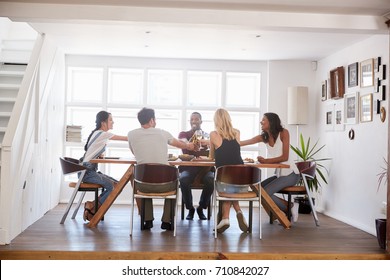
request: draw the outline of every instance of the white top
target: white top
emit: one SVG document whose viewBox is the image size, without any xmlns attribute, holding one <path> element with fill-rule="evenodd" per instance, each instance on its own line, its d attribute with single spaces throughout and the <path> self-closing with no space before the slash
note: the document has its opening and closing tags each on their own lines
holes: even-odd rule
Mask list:
<svg viewBox="0 0 390 280">
<path fill-rule="evenodd" d="M 280 132 L 275 142 L 274 146 L 270 146 L 269 143 L 266 143 L 267 150 L 269 159 L 270 158 L 272 158 L 281 156 L 283 152 L 283 143 L 280 138 Z M 296 173 L 294 174 L 299 174 L 299 171 L 295 163 L 291 158 L 290 155 L 289 156 L 289 160 L 281 163 L 290 165 L 290 168 L 281 168 L 281 175 L 284 176 L 288 175 L 292 172 Z M 290 147 L 289 149 L 289 154 L 290 154 Z"/>
<path fill-rule="evenodd" d="M 113 137 L 115 135 L 111 133 L 101 130 L 96 130 L 92 135 L 88 144 L 88 147 L 83 159 L 83 162 L 88 162 L 92 159 L 99 157 L 105 150 L 106 145 L 109 139 Z"/>
<path fill-rule="evenodd" d="M 140 128 L 133 130 L 128 133 L 128 138 L 129 146 L 135 157 L 138 164 L 151 163 L 168 164 L 168 144 L 174 137 L 168 132 L 164 130 L 157 128 L 145 128 Z"/>
</svg>

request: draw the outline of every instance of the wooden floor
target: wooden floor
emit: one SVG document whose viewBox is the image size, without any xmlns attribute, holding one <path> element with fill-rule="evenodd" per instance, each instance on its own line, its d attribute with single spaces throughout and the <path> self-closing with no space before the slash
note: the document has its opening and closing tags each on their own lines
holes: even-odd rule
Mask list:
<svg viewBox="0 0 390 280">
<path fill-rule="evenodd" d="M 154 227 L 149 231 L 140 231 L 138 214 L 135 218 L 133 236 L 129 237 L 129 225 L 130 205 L 114 205 L 106 214 L 104 221 L 100 222 L 96 229 L 90 229 L 82 219 L 81 212 L 73 221 L 69 216 L 64 225 L 59 224 L 66 205 L 59 205 L 52 210 L 18 236 L 8 245 L 0 246 L 0 259 L 179 259 L 322 259 L 390 259 L 389 255 L 379 248 L 376 237 L 319 213 L 320 227 L 316 227 L 311 215 L 300 214 L 298 222 L 293 224 L 292 229 L 285 229 L 277 223 L 269 224 L 268 216 L 264 213 L 262 222 L 263 234 L 263 240 L 259 239 L 259 229 L 255 210 L 253 234 L 243 233 L 239 230 L 235 216 L 232 209 L 230 228 L 214 240 L 213 227 L 213 221 L 199 221 L 196 215 L 193 221 L 182 220 L 178 221 L 177 236 L 173 237 L 172 232 L 160 230 L 161 207 L 155 207 L 155 217 Z"/>
</svg>

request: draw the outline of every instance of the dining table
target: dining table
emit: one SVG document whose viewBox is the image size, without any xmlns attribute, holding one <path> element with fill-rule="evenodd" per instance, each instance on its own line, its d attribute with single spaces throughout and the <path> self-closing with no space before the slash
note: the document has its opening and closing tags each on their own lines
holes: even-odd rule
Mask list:
<svg viewBox="0 0 390 280">
<path fill-rule="evenodd" d="M 88 224 L 88 228 L 95 228 L 102 219 L 111 206 L 127 184 L 133 181 L 134 173 L 134 167 L 137 163 L 136 158 L 106 157 L 90 160 L 91 163 L 112 164 L 126 164 L 128 167 L 125 172 L 104 202 L 98 209 L 98 210 Z M 287 229 L 291 227 L 291 223 L 285 214 L 274 202 L 265 190 L 262 189 L 261 194 L 261 202 L 263 206 L 267 211 L 272 213 L 273 217 L 279 220 L 280 224 Z M 204 157 L 200 157 L 188 161 L 177 159 L 168 161 L 169 164 L 175 166 L 186 166 L 215 167 L 215 161 Z M 273 168 L 278 169 L 285 168 L 289 168 L 289 165 L 280 163 L 267 164 L 263 163 L 249 161 L 244 161 L 244 164 L 255 166 L 261 168 Z"/>
</svg>

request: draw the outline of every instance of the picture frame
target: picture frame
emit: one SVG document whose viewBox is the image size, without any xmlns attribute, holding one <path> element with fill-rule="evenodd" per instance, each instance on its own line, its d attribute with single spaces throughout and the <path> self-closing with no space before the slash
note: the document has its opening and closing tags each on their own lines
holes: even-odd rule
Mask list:
<svg viewBox="0 0 390 280">
<path fill-rule="evenodd" d="M 381 57 L 378 57 L 374 59 L 374 70 L 375 72 L 379 72 L 379 67 L 381 64 Z"/>
<path fill-rule="evenodd" d="M 330 71 L 330 98 L 333 99 L 338 99 L 343 98 L 343 97 L 345 93 L 345 71 L 343 66 L 340 66 Z"/>
<path fill-rule="evenodd" d="M 333 131 L 334 129 L 334 120 L 335 122 L 334 113 L 334 103 L 327 105 L 326 109 L 325 118 L 326 130 L 329 131 Z"/>
<path fill-rule="evenodd" d="M 323 80 L 325 81 L 322 81 L 321 94 L 321 100 L 323 101 L 327 100 L 327 80 Z"/>
<path fill-rule="evenodd" d="M 373 95 L 374 94 L 370 93 L 368 94 L 367 94 L 360 96 L 360 122 L 368 122 L 372 121 L 373 115 Z"/>
<path fill-rule="evenodd" d="M 347 124 L 355 124 L 358 122 L 359 102 L 359 92 L 355 92 L 357 93 L 352 93 L 344 95 L 344 123 Z"/>
<path fill-rule="evenodd" d="M 348 66 L 348 87 L 353 87 L 358 86 L 358 62 L 356 62 L 349 65 Z"/>
<path fill-rule="evenodd" d="M 368 59 L 366 60 L 361 62 L 360 65 L 360 87 L 369 87 L 374 85 L 374 59 Z"/>
<path fill-rule="evenodd" d="M 344 122 L 344 106 L 343 102 L 336 102 L 334 108 L 334 127 L 335 131 L 344 131 L 345 127 Z"/>
</svg>

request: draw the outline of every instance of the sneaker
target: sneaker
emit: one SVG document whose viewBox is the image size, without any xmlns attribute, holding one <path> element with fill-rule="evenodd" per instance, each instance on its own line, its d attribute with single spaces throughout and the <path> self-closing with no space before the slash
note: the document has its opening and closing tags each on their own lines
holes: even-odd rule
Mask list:
<svg viewBox="0 0 390 280">
<path fill-rule="evenodd" d="M 207 218 L 204 214 L 203 211 L 204 210 L 200 207 L 197 208 L 197 213 L 199 217 L 200 220 L 207 220 Z"/>
<path fill-rule="evenodd" d="M 295 201 L 292 208 L 291 207 L 292 216 L 292 220 L 293 222 L 297 222 L 298 221 L 299 211 L 298 213 L 299 207 L 299 203 L 295 203 Z"/>
<path fill-rule="evenodd" d="M 218 233 L 222 233 L 231 226 L 230 225 L 229 219 L 222 219 L 220 223 L 217 226 L 217 231 Z"/>
<path fill-rule="evenodd" d="M 243 232 L 247 232 L 248 230 L 248 225 L 246 220 L 242 212 L 243 211 L 238 211 L 237 214 L 236 214 L 239 226 L 239 227 Z"/>
<path fill-rule="evenodd" d="M 187 214 L 186 220 L 193 220 L 195 211 L 195 208 L 191 208 L 189 211 L 188 216 Z"/>
</svg>

